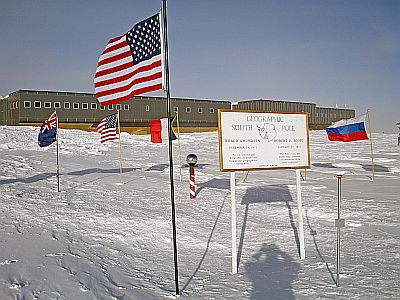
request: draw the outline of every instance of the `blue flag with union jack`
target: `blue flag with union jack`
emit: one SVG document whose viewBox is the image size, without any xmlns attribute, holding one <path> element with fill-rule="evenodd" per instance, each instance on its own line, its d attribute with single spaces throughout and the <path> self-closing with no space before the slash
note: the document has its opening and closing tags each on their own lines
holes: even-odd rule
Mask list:
<svg viewBox="0 0 400 300">
<path fill-rule="evenodd" d="M 54 112 L 48 119 L 44 121 L 40 129 L 40 131 L 38 137 L 38 143 L 40 147 L 45 147 L 51 145 L 57 138 L 57 123 L 58 121 L 56 112 Z"/>
</svg>

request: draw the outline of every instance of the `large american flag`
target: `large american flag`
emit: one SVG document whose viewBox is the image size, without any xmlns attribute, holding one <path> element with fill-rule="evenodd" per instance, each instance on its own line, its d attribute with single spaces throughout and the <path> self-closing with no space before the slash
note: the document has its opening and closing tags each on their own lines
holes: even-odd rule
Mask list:
<svg viewBox="0 0 400 300">
<path fill-rule="evenodd" d="M 162 89 L 163 73 L 161 46 L 160 13 L 153 16 L 138 23 L 124 35 L 111 39 L 108 43 L 99 60 L 94 79 L 95 93 L 100 105 L 104 106 L 128 100 L 133 96 Z"/>
<path fill-rule="evenodd" d="M 117 124 L 118 117 L 117 119 L 117 114 L 112 114 L 102 119 L 100 123 L 98 124 L 97 129 L 97 133 L 101 133 L 100 143 L 104 143 L 106 141 L 119 139 L 116 132 Z"/>
</svg>

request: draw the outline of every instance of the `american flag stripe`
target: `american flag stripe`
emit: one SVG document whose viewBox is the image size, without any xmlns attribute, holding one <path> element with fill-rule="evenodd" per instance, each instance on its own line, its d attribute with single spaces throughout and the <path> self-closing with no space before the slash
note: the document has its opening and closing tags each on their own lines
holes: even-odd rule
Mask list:
<svg viewBox="0 0 400 300">
<path fill-rule="evenodd" d="M 99 59 L 99 62 L 103 61 L 105 59 L 109 58 L 113 56 L 121 53 L 128 52 L 130 53 L 130 49 L 128 43 L 127 43 L 125 35 L 117 42 L 112 44 L 108 44 L 108 45 L 101 55 Z"/>
<path fill-rule="evenodd" d="M 97 128 L 97 133 L 101 133 L 105 126 L 105 119 L 103 119 L 99 124 Z"/>
<path fill-rule="evenodd" d="M 124 70 L 125 71 L 120 73 L 124 74 L 119 76 L 114 77 L 109 75 L 110 76 L 103 76 L 104 80 L 100 81 L 102 82 L 96 82 L 95 80 L 95 87 L 101 88 L 99 87 L 112 84 L 116 81 L 120 81 L 121 82 L 127 80 L 132 76 L 138 73 L 143 72 L 150 71 L 154 68 L 157 67 L 161 67 L 161 62 L 159 61 L 155 61 L 149 65 L 141 67 L 135 70 L 131 68 Z M 131 72 L 127 73 L 125 72 L 128 71 L 133 70 Z M 116 73 L 117 72 L 113 73 L 116 74 Z"/>
<path fill-rule="evenodd" d="M 99 59 L 94 79 L 95 91 L 99 104 L 103 106 L 121 102 L 129 99 L 133 96 L 153 91 L 162 89 L 163 75 L 161 45 L 160 16 L 157 14 L 137 24 L 129 31 L 125 34 L 111 39 L 104 50 Z"/>
<path fill-rule="evenodd" d="M 161 56 L 152 58 L 146 65 L 131 66 L 133 68 L 124 69 L 119 72 L 108 74 L 106 70 L 104 70 L 105 76 L 100 78 L 101 80 L 95 80 L 95 86 L 96 96 L 102 106 L 103 106 L 124 101 L 135 95 L 139 95 L 145 92 L 162 89 L 162 75 Z M 124 81 L 124 75 L 133 74 L 130 78 Z M 103 83 L 103 80 L 108 82 L 109 84 Z M 109 93 L 104 93 L 104 91 L 109 91 Z"/>
<path fill-rule="evenodd" d="M 102 88 L 99 87 L 97 93 L 97 97 L 101 97 L 110 95 L 126 91 L 133 88 L 134 86 L 137 90 L 137 87 L 142 83 L 146 83 L 148 86 L 148 82 L 159 79 L 162 75 L 160 73 L 152 74 L 152 73 L 147 76 L 143 76 L 134 80 L 130 79 L 129 80 L 121 81 L 117 83 L 112 83 L 110 79 L 110 83 L 106 86 Z"/>
<path fill-rule="evenodd" d="M 106 141 L 113 140 L 114 140 L 118 139 L 116 132 L 116 128 L 109 128 L 111 129 L 104 130 L 101 135 L 101 139 L 100 142 L 103 143 Z"/>
</svg>

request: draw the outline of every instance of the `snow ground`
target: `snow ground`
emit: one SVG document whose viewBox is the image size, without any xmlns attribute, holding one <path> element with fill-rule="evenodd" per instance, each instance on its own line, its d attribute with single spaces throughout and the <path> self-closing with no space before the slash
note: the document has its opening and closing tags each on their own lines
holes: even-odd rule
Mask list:
<svg viewBox="0 0 400 300">
<path fill-rule="evenodd" d="M 199 166 L 196 170 L 197 200 L 189 200 L 188 169 L 183 169 L 182 183 L 179 179 L 179 161 L 175 159 L 175 193 L 177 217 L 180 298 L 197 299 L 398 299 L 400 292 L 400 240 L 400 148 L 396 144 L 396 135 L 374 134 L 375 180 L 370 181 L 371 169 L 368 141 L 349 143 L 327 142 L 324 131 L 312 131 L 310 135 L 311 167 L 302 183 L 306 260 L 299 260 L 295 174 L 293 170 L 251 172 L 243 184 L 241 173 L 237 173 L 237 235 L 239 274 L 231 275 L 230 204 L 229 174 L 219 172 L 217 133 L 181 134 L 181 151 L 183 161 L 188 153 L 198 154 Z M 57 192 L 55 144 L 42 149 L 37 146 L 38 128 L 1 126 L 0 131 L 0 299 L 164 299 L 175 298 L 168 160 L 167 145 L 151 144 L 148 136 L 122 134 L 124 185 L 119 185 L 119 155 L 117 143 L 100 144 L 98 134 L 74 130 L 60 130 L 60 149 L 61 192 Z M 345 172 L 342 195 L 342 217 L 347 221 L 342 233 L 342 249 L 340 287 L 336 287 L 336 229 L 333 222 L 336 217 L 337 195 L 335 174 Z"/>
</svg>

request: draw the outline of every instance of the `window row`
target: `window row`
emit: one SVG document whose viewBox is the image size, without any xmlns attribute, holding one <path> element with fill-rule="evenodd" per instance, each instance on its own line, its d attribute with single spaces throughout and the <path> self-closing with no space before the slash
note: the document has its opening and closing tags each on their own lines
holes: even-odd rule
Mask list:
<svg viewBox="0 0 400 300">
<path fill-rule="evenodd" d="M 87 110 L 90 106 L 90 109 L 98 109 L 98 104 L 96 103 L 75 103 L 77 102 L 72 103 L 72 107 L 70 102 L 63 102 L 63 108 L 66 109 L 83 109 Z M 44 102 L 43 104 L 43 108 L 52 108 L 52 104 L 53 104 L 53 108 L 61 108 L 61 102 Z M 40 101 L 33 101 L 33 109 L 34 108 L 42 108 L 42 102 Z M 114 105 L 110 104 L 112 105 L 104 106 L 100 106 L 100 110 L 106 110 L 106 107 L 109 111 L 114 109 Z M 32 106 L 32 105 L 31 101 L 24 101 L 24 108 L 31 108 Z M 121 104 L 116 104 L 115 107 L 116 110 L 122 110 L 122 106 Z M 123 107 L 124 110 L 129 110 L 130 108 L 128 104 L 124 104 Z"/>
<path fill-rule="evenodd" d="M 72 103 L 72 107 L 70 102 L 63 102 L 63 109 L 82 109 L 86 110 L 90 108 L 91 109 L 98 109 L 98 103 L 75 103 L 77 102 Z M 24 108 L 42 108 L 42 101 L 33 101 L 33 107 L 32 105 L 32 101 L 24 101 Z M 61 108 L 61 102 L 43 102 L 43 108 Z M 106 110 L 104 109 L 112 110 L 114 109 L 114 105 L 110 105 L 106 106 L 100 106 L 100 110 Z M 192 112 L 192 108 L 188 106 L 184 108 L 187 114 Z M 115 107 L 116 110 L 122 110 L 122 104 L 116 104 Z M 123 104 L 123 110 L 130 110 L 130 106 L 127 104 Z M 150 105 L 145 105 L 145 111 L 148 112 L 150 111 Z M 203 108 L 199 107 L 201 108 L 197 108 L 197 113 L 203 113 Z M 215 113 L 215 108 L 209 108 L 209 113 Z M 174 106 L 174 112 L 178 112 L 179 108 Z"/>
<path fill-rule="evenodd" d="M 185 109 L 186 113 L 190 113 L 192 112 L 192 108 L 190 107 L 186 107 Z M 215 109 L 213 108 L 209 108 L 209 113 L 213 114 L 214 112 L 215 114 Z M 203 113 L 203 108 L 198 108 L 197 111 L 199 113 Z M 179 108 L 178 107 L 174 107 L 174 112 L 178 112 L 179 110 Z"/>
</svg>

